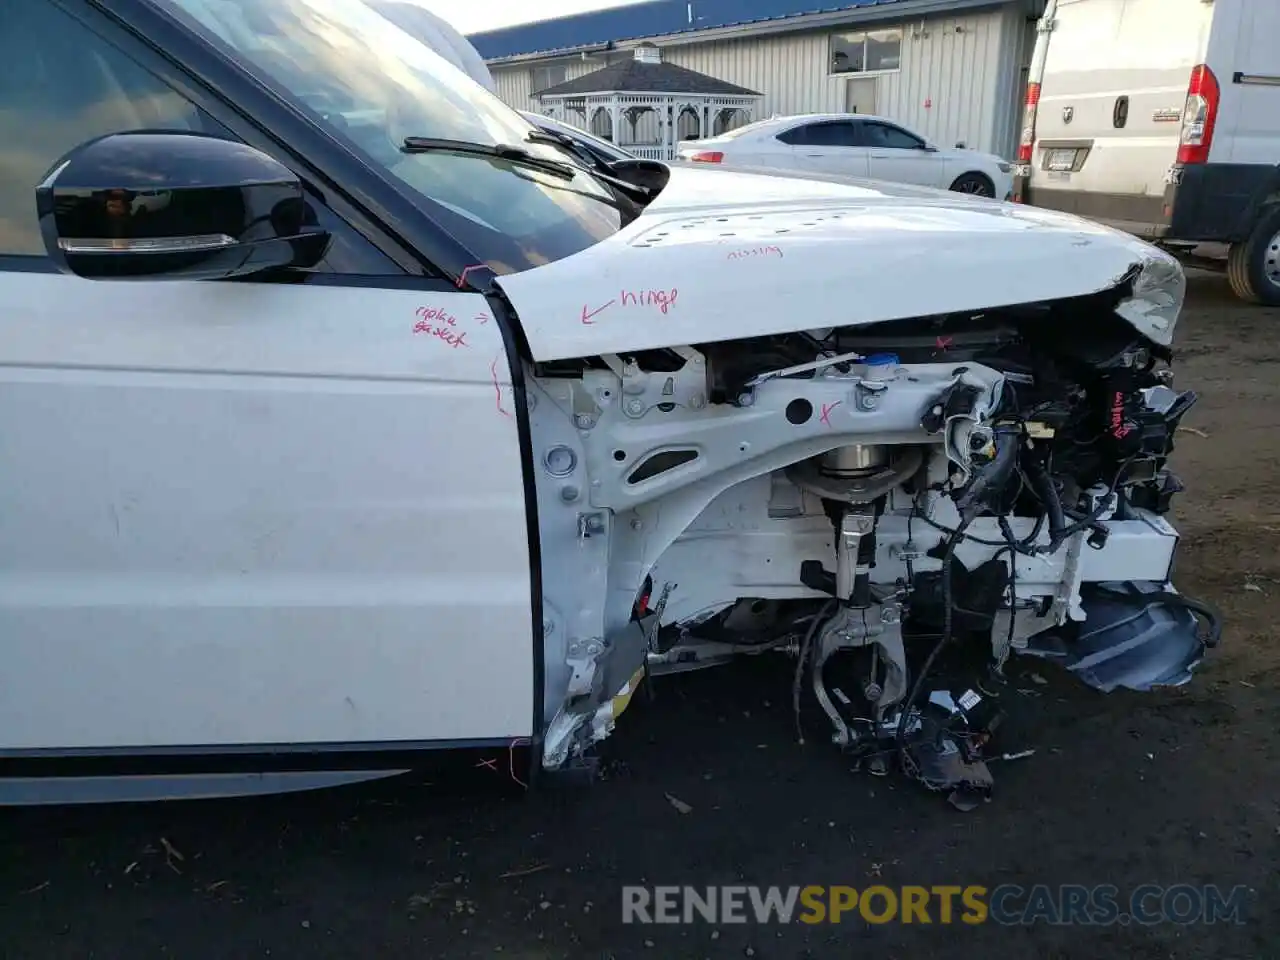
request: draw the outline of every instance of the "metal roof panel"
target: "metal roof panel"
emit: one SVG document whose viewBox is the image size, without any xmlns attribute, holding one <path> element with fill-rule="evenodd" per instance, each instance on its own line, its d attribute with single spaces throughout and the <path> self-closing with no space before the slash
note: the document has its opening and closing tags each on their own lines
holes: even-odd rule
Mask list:
<svg viewBox="0 0 1280 960">
<path fill-rule="evenodd" d="M 549 52 L 604 45 L 610 42 L 743 25 L 751 23 L 897 3 L 901 0 L 721 0 L 648 0 L 635 4 L 471 34 L 468 38 L 485 59 L 490 60 L 542 52 Z"/>
</svg>

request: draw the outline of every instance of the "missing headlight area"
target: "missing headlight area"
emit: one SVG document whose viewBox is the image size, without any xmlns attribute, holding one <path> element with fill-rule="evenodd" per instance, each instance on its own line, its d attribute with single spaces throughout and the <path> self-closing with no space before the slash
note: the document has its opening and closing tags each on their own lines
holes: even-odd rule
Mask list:
<svg viewBox="0 0 1280 960">
<path fill-rule="evenodd" d="M 1168 467 L 1178 423 L 1197 397 L 1174 388 L 1168 349 L 1126 315 L 1134 303 L 1131 287 L 1066 301 L 719 343 L 545 365 L 533 370 L 531 427 L 543 469 L 537 478 L 545 598 L 545 767 L 558 770 L 591 763 L 592 745 L 608 735 L 639 678 L 717 665 L 745 655 L 775 659 L 803 738 L 820 736 L 878 775 L 895 769 L 966 809 L 991 791 L 987 751 L 1002 720 L 1006 662 L 1013 655 L 1050 659 L 1098 690 L 1146 690 L 1185 683 L 1221 632 L 1215 611 L 1176 592 L 1170 578 L 1179 535 L 1164 518 L 1182 485 Z"/>
</svg>

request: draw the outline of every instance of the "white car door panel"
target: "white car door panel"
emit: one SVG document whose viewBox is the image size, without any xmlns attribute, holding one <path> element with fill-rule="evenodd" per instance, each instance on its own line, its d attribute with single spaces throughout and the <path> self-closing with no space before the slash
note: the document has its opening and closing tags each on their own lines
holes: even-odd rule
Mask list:
<svg viewBox="0 0 1280 960">
<path fill-rule="evenodd" d="M 530 582 L 522 467 L 502 339 L 485 300 L 476 294 L 245 283 L 97 282 L 40 273 L 8 273 L 0 318 L 0 441 L 7 478 L 0 504 L 0 632 L 5 638 L 0 684 L 0 748 L 441 740 L 528 736 L 533 714 Z M 453 346 L 433 331 L 457 333 Z"/>
<path fill-rule="evenodd" d="M 893 125 L 867 121 L 861 125 L 867 146 L 869 175 L 875 179 L 933 187 L 944 187 L 945 163 L 937 152 L 928 150 L 925 142 Z"/>
<path fill-rule="evenodd" d="M 855 147 L 821 147 L 817 148 L 797 148 L 797 153 L 803 161 L 802 167 L 811 171 L 851 177 L 864 177 L 868 175 L 868 154 L 866 150 Z"/>
<path fill-rule="evenodd" d="M 508 739 L 532 734 L 535 678 L 524 472 L 503 337 L 485 298 L 441 282 L 329 275 L 324 284 L 167 280 L 93 281 L 51 272 L 36 221 L 34 188 L 59 154 L 101 134 L 138 128 L 199 129 L 201 118 L 189 102 L 50 4 L 23 2 L 17 8 L 22 30 L 0 31 L 0 55 L 25 85 L 22 98 L 0 97 L 0 391 L 0 751 Z"/>
<path fill-rule="evenodd" d="M 854 125 L 847 121 L 818 121 L 797 126 L 785 132 L 778 138 L 791 147 L 796 168 L 808 172 L 853 177 L 866 177 L 868 173 L 868 151 L 859 144 Z"/>
</svg>

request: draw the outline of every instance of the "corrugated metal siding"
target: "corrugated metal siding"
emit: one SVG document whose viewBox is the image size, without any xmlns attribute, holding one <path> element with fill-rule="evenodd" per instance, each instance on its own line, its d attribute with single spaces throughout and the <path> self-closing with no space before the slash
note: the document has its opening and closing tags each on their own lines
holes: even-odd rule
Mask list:
<svg viewBox="0 0 1280 960">
<path fill-rule="evenodd" d="M 532 94 L 531 65 L 525 64 L 511 67 L 490 67 L 498 96 L 504 102 L 517 109 L 539 111 L 539 104 Z M 602 55 L 586 60 L 575 58 L 537 61 L 539 66 L 564 63 L 566 69 L 565 80 L 573 79 L 602 68 L 609 63 Z M 613 56 L 631 57 L 630 51 Z"/>
<path fill-rule="evenodd" d="M 960 142 L 971 148 L 1009 155 L 1017 135 L 1021 97 L 1019 67 L 1030 58 L 1025 13 L 1017 6 L 992 11 L 899 24 L 904 32 L 901 70 L 876 76 L 876 113 L 895 119 L 947 147 Z M 663 47 L 662 54 L 670 62 L 763 92 L 762 115 L 845 111 L 848 76 L 829 76 L 829 30 Z M 539 109 L 530 95 L 528 66 L 492 68 L 501 99 L 522 109 Z M 592 62 L 566 61 L 570 78 L 602 67 L 603 58 Z"/>
<path fill-rule="evenodd" d="M 530 96 L 531 81 L 529 68 L 491 68 L 496 93 L 501 100 L 514 108 L 527 110 L 535 108 Z"/>
<path fill-rule="evenodd" d="M 1035 37 L 1035 20 L 1028 21 L 1029 8 L 1016 6 L 1005 9 L 1000 26 L 1000 43 L 993 95 L 996 108 L 996 122 L 992 135 L 991 151 L 1007 158 L 1015 156 L 1021 124 L 1022 106 Z"/>
</svg>

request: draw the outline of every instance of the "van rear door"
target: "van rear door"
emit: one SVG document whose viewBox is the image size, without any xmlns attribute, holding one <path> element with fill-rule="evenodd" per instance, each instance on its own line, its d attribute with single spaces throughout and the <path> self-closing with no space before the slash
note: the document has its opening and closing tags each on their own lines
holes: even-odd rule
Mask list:
<svg viewBox="0 0 1280 960">
<path fill-rule="evenodd" d="M 1231 17 L 1218 16 L 1210 43 L 1210 56 L 1220 84 L 1221 100 L 1213 142 L 1211 163 L 1259 165 L 1274 168 L 1280 163 L 1280 45 L 1280 4 L 1246 3 Z"/>
<path fill-rule="evenodd" d="M 1027 202 L 1087 216 L 1150 238 L 1164 234 L 1169 220 L 1164 201 L 1167 176 L 1177 160 L 1183 111 L 1193 68 L 1204 60 L 1214 6 L 1201 0 L 1060 0 L 1051 33 L 1038 107 Z"/>
</svg>

